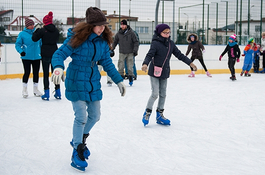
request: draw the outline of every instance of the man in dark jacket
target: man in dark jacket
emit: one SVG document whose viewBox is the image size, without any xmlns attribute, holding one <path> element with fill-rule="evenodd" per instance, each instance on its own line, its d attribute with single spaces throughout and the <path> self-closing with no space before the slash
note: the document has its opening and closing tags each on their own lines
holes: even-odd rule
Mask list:
<svg viewBox="0 0 265 175">
<path fill-rule="evenodd" d="M 116 47 L 118 43 L 119 45 L 119 55 L 118 66 L 118 70 L 122 77 L 124 77 L 124 70 L 125 66 L 124 61 L 126 60 L 128 71 L 129 77 L 129 84 L 132 85 L 133 83 L 133 78 L 134 76 L 133 71 L 133 67 L 134 63 L 133 58 L 135 56 L 137 56 L 138 52 L 139 45 L 139 41 L 136 36 L 134 32 L 127 23 L 127 21 L 126 20 L 122 20 L 121 23 L 121 27 L 118 32 L 115 36 L 113 46 L 113 51 Z"/>
<path fill-rule="evenodd" d="M 37 41 L 41 39 L 42 39 L 41 54 L 42 58 L 43 76 L 44 90 L 45 94 L 42 97 L 43 100 L 49 100 L 49 68 L 51 64 L 51 60 L 54 52 L 58 49 L 57 43 L 59 39 L 59 32 L 58 30 L 52 22 L 53 18 L 53 14 L 54 13 L 50 12 L 43 19 L 44 26 L 43 28 L 39 28 L 33 33 L 32 40 L 36 42 Z M 55 93 L 54 97 L 57 99 L 61 99 L 60 86 L 61 85 L 55 85 Z M 53 68 L 51 65 L 51 69 L 53 73 Z"/>
</svg>

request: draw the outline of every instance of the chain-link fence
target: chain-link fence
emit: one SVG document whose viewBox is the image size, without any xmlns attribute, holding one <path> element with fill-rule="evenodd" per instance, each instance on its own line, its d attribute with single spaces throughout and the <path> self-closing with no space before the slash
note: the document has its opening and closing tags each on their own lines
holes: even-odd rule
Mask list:
<svg viewBox="0 0 265 175">
<path fill-rule="evenodd" d="M 168 23 L 171 28 L 171 38 L 178 44 L 186 44 L 186 38 L 189 33 L 197 33 L 204 44 L 223 44 L 227 43 L 229 35 L 236 33 L 238 37 L 239 44 L 246 44 L 248 37 L 254 37 L 259 44 L 264 25 L 260 22 L 265 21 L 262 17 L 264 13 L 262 9 L 264 6 L 263 0 L 229 0 L 225 1 L 221 0 L 193 0 L 185 1 L 161 0 L 159 4 L 158 13 L 158 23 Z M 99 5 L 101 9 L 105 12 L 109 22 L 109 26 L 115 34 L 119 28 L 119 21 L 123 19 L 127 19 L 131 27 L 138 32 L 141 43 L 150 43 L 155 29 L 155 11 L 157 4 L 157 0 L 67 0 L 48 0 L 44 1 L 24 0 L 2 0 L 0 7 L 0 40 L 3 42 L 15 42 L 16 36 L 23 28 L 23 22 L 25 17 L 29 17 L 35 20 L 35 22 L 42 22 L 42 18 L 51 10 L 54 15 L 54 22 L 61 32 L 61 43 L 64 39 L 68 28 L 73 27 L 75 23 L 85 18 L 85 12 L 88 7 Z"/>
</svg>

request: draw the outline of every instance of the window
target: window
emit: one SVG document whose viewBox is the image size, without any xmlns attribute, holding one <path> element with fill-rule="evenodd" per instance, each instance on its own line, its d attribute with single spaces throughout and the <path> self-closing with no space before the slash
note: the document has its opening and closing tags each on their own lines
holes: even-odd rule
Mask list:
<svg viewBox="0 0 265 175">
<path fill-rule="evenodd" d="M 136 27 L 135 30 L 137 33 L 148 33 L 148 29 L 150 28 L 147 27 Z"/>
<path fill-rule="evenodd" d="M 257 25 L 255 27 L 255 32 L 260 32 L 260 27 L 261 26 Z"/>
<path fill-rule="evenodd" d="M 108 25 L 109 29 L 112 30 L 112 25 Z"/>
</svg>

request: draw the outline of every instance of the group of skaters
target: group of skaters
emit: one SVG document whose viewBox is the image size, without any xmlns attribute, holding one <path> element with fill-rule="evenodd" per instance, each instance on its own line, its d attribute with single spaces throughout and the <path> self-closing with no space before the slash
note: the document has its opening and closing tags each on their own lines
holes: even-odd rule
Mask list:
<svg viewBox="0 0 265 175">
<path fill-rule="evenodd" d="M 86 145 L 86 141 L 89 135 L 91 130 L 100 119 L 101 112 L 100 112 L 102 96 L 102 92 L 100 82 L 101 77 L 99 67 L 103 68 L 109 78 L 107 82 L 115 83 L 120 91 L 121 96 L 125 96 L 126 91 L 126 87 L 123 81 L 127 77 L 131 86 L 136 77 L 134 60 L 138 53 L 139 43 L 139 39 L 136 33 L 131 29 L 126 20 L 121 20 L 121 27 L 115 36 L 113 41 L 113 36 L 111 31 L 107 25 L 108 23 L 104 14 L 98 7 L 89 7 L 86 11 L 85 21 L 79 23 L 73 28 L 68 29 L 67 37 L 61 47 L 57 48 L 59 33 L 52 21 L 52 12 L 49 12 L 43 19 L 44 26 L 37 29 L 34 26 L 34 22 L 30 19 L 26 19 L 25 24 L 25 28 L 19 35 L 16 44 L 16 48 L 21 57 L 25 72 L 23 76 L 23 97 L 28 97 L 27 86 L 31 65 L 33 68 L 34 96 L 39 96 L 44 100 L 49 100 L 49 67 L 51 67 L 52 73 L 51 80 L 55 86 L 55 99 L 61 99 L 60 86 L 61 81 L 65 81 L 65 96 L 72 104 L 75 117 L 72 131 L 73 134 L 70 143 L 73 149 L 71 160 L 71 167 L 83 172 L 88 165 L 87 161 L 90 155 L 90 151 Z M 196 34 L 190 34 L 187 39 L 189 43 L 186 55 L 181 52 L 170 38 L 171 28 L 166 24 L 160 24 L 156 26 L 149 51 L 146 55 L 142 64 L 142 71 L 147 72 L 150 78 L 151 94 L 147 102 L 142 118 L 142 122 L 145 126 L 149 124 L 149 120 L 152 113 L 154 103 L 158 99 L 157 109 L 155 109 L 156 123 L 167 126 L 171 124 L 169 120 L 163 115 L 167 91 L 167 80 L 170 75 L 170 61 L 172 54 L 174 56 L 189 66 L 191 70 L 189 77 L 195 77 L 195 72 L 197 69 L 193 62 L 197 58 L 205 70 L 207 77 L 213 77 L 208 71 L 203 60 L 204 47 Z M 225 53 L 228 52 L 228 63 L 231 74 L 231 79 L 236 80 L 234 67 L 236 60 L 239 61 L 240 55 L 240 50 L 236 41 L 236 36 L 232 35 L 229 39 L 229 43 L 220 57 L 220 61 Z M 241 75 L 249 76 L 250 69 L 248 59 L 257 51 L 258 47 L 251 38 L 248 45 L 244 48 L 245 62 Z M 38 85 L 40 61 L 42 61 L 43 72 L 44 76 L 44 95 L 38 89 Z M 119 52 L 118 71 L 115 67 L 111 58 L 117 45 L 119 43 Z M 66 78 L 64 74 L 65 67 L 64 62 L 68 57 L 72 57 L 67 69 Z M 128 71 L 128 75 L 124 74 L 124 70 L 127 66 Z M 191 59 L 187 57 L 192 49 Z"/>
</svg>

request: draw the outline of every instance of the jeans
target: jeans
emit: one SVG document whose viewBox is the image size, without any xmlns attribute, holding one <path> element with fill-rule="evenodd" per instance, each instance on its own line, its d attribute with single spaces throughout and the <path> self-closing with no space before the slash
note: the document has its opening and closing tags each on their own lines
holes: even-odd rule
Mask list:
<svg viewBox="0 0 265 175">
<path fill-rule="evenodd" d="M 118 67 L 118 71 L 120 74 L 120 75 L 124 76 L 125 61 L 125 59 L 127 64 L 128 74 L 130 76 L 134 76 L 133 71 L 133 67 L 134 63 L 133 58 L 134 57 L 133 54 L 134 53 L 126 54 L 119 53 Z"/>
<path fill-rule="evenodd" d="M 96 101 L 92 102 L 83 101 L 79 100 L 79 101 L 72 102 L 72 104 L 74 112 L 75 117 L 73 127 L 73 140 L 74 148 L 77 149 L 77 146 L 82 143 L 83 139 L 83 134 L 88 134 L 97 121 L 99 121 L 101 112 L 100 111 L 100 101 Z"/>
<path fill-rule="evenodd" d="M 155 101 L 158 97 L 159 96 L 158 104 L 157 109 L 164 109 L 164 107 L 166 96 L 167 83 L 167 79 L 161 79 L 150 76 L 151 85 L 152 93 L 148 101 L 146 108 L 152 110 L 153 105 Z"/>
<path fill-rule="evenodd" d="M 133 72 L 135 77 L 137 77 L 137 72 L 135 62 L 135 57 L 133 57 L 134 64 L 133 67 Z M 125 74 L 128 75 L 128 70 L 126 62 L 126 59 L 125 61 Z"/>
</svg>

